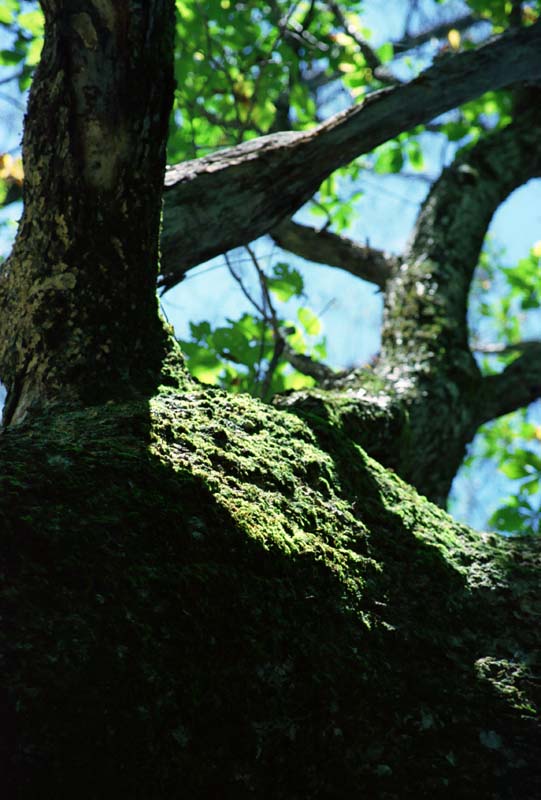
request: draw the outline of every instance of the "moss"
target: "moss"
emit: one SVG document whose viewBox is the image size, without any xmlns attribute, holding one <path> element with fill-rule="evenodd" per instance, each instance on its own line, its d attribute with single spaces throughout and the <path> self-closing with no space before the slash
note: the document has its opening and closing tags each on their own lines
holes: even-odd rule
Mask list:
<svg viewBox="0 0 541 800">
<path fill-rule="evenodd" d="M 459 797 L 530 798 L 536 797 L 535 704 L 525 657 L 515 671 L 507 667 L 525 643 L 533 653 L 535 640 L 522 637 L 516 610 L 534 591 L 528 567 L 497 545 L 455 523 L 366 456 L 337 426 L 322 420 L 315 430 L 293 415 L 245 397 L 199 390 L 179 394 L 165 393 L 148 402 L 103 406 L 45 417 L 0 437 L 3 654 L 6 707 L 2 753 L 13 796 L 24 798 L 176 797 L 227 798 Z M 523 582 L 510 616 L 505 607 L 518 568 Z"/>
<path fill-rule="evenodd" d="M 405 406 L 397 398 L 392 386 L 382 380 L 369 368 L 357 370 L 334 382 L 332 387 L 325 389 L 316 388 L 295 392 L 289 395 L 278 396 L 273 400 L 277 407 L 295 413 L 317 432 L 319 437 L 325 437 L 329 428 L 339 430 L 342 435 L 362 446 L 373 457 L 392 467 L 398 466 L 401 451 L 408 436 L 407 413 Z"/>
</svg>

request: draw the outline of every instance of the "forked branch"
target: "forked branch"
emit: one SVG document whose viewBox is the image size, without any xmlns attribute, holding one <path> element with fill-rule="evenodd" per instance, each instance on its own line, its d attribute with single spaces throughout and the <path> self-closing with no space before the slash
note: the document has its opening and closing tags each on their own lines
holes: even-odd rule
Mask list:
<svg viewBox="0 0 541 800">
<path fill-rule="evenodd" d="M 484 93 L 521 81 L 534 81 L 541 78 L 541 21 L 527 28 L 508 33 L 476 49 L 443 59 L 409 83 L 370 94 L 363 103 L 338 114 L 308 132 L 283 132 L 262 137 L 202 158 L 169 168 L 166 174 L 162 263 L 159 285 L 167 289 L 180 281 L 187 269 L 266 233 L 294 212 L 313 195 L 323 180 L 339 167 L 417 125 L 428 122 L 440 114 Z"/>
</svg>

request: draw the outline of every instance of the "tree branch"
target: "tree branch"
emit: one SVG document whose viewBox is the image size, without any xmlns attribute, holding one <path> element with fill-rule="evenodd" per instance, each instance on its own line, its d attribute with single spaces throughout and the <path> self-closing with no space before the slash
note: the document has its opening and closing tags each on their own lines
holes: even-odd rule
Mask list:
<svg viewBox="0 0 541 800">
<path fill-rule="evenodd" d="M 533 347 L 541 346 L 541 340 L 525 340 L 515 343 L 507 343 L 503 344 L 497 343 L 477 343 L 471 348 L 476 352 L 491 355 L 504 355 L 509 353 L 529 351 Z"/>
<path fill-rule="evenodd" d="M 441 60 L 410 83 L 373 93 L 361 104 L 338 114 L 307 132 L 284 132 L 265 136 L 199 159 L 171 167 L 166 171 L 162 266 L 159 285 L 167 289 L 181 280 L 187 269 L 225 251 L 261 236 L 294 212 L 313 195 L 323 180 L 337 168 L 399 134 L 483 93 L 521 81 L 534 81 L 541 78 L 541 21 L 530 27 L 506 34 L 478 48 Z"/>
<path fill-rule="evenodd" d="M 475 25 L 485 21 L 474 13 L 470 13 L 446 22 L 439 23 L 417 34 L 407 36 L 394 43 L 395 52 L 399 53 L 403 53 L 421 46 L 434 39 L 441 39 L 447 36 L 450 30 L 457 30 L 461 32 L 469 29 Z"/>
<path fill-rule="evenodd" d="M 541 115 L 539 108 L 539 93 L 532 93 L 531 107 L 506 128 L 489 135 L 472 148 L 459 155 L 450 167 L 445 169 L 425 200 L 417 221 L 409 248 L 403 259 L 408 268 L 395 277 L 400 286 L 390 290 L 391 298 L 388 303 L 383 333 L 384 347 L 396 356 L 398 347 L 406 359 L 418 364 L 427 325 L 431 319 L 437 330 L 438 351 L 449 366 L 453 350 L 463 367 L 473 362 L 469 354 L 466 314 L 470 284 L 479 256 L 484 238 L 494 212 L 511 193 L 530 179 L 541 175 L 541 143 L 538 132 Z M 407 294 L 412 297 L 408 315 L 404 315 L 404 298 Z"/>
<path fill-rule="evenodd" d="M 372 71 L 375 77 L 385 84 L 394 85 L 401 83 L 400 79 L 393 75 L 381 61 L 374 49 L 359 35 L 352 25 L 349 24 L 338 2 L 329 2 L 328 6 L 346 33 L 354 40 L 363 56 L 367 65 Z"/>
<path fill-rule="evenodd" d="M 285 220 L 270 232 L 277 245 L 307 260 L 344 270 L 355 276 L 373 283 L 383 289 L 390 274 L 398 265 L 398 259 L 379 250 L 367 246 L 363 246 L 346 237 L 324 230 L 319 231 L 312 227 L 297 223 L 292 220 Z"/>
<path fill-rule="evenodd" d="M 492 133 L 470 149 L 462 152 L 434 185 L 420 212 L 412 240 L 400 269 L 393 274 L 386 287 L 381 353 L 375 371 L 379 376 L 392 382 L 408 407 L 408 436 L 401 445 L 398 473 L 438 502 L 444 502 L 457 469 L 464 456 L 465 448 L 482 421 L 512 408 L 500 408 L 498 396 L 505 396 L 513 408 L 531 401 L 541 381 L 539 358 L 526 375 L 516 366 L 505 375 L 511 386 L 506 393 L 504 384 L 484 379 L 469 348 L 467 320 L 468 292 L 486 231 L 495 210 L 513 190 L 541 172 L 541 142 L 538 135 L 541 113 L 538 100 L 532 97 L 531 107 L 506 128 Z M 434 415 L 445 422 L 437 434 L 436 446 L 432 421 Z M 516 363 L 525 367 L 531 362 L 519 359 Z M 441 464 L 441 453 L 445 453 L 445 468 Z"/>
<path fill-rule="evenodd" d="M 531 341 L 519 357 L 504 369 L 502 373 L 485 377 L 482 384 L 481 402 L 479 412 L 479 424 L 486 422 L 521 408 L 541 397 L 541 341 Z"/>
<path fill-rule="evenodd" d="M 324 364 L 307 355 L 301 354 L 291 348 L 284 339 L 283 357 L 299 372 L 305 375 L 312 377 L 318 383 L 331 380 L 336 379 L 337 375 L 336 371 Z"/>
</svg>

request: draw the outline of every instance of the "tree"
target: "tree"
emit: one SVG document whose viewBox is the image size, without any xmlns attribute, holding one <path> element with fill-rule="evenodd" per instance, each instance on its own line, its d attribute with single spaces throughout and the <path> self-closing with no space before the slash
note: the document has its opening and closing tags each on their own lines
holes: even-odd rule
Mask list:
<svg viewBox="0 0 541 800">
<path fill-rule="evenodd" d="M 160 284 L 170 286 L 190 265 L 268 231 L 291 248 L 325 247 L 380 283 L 386 294 L 382 350 L 373 369 L 335 376 L 326 372 L 321 386 L 276 398 L 274 405 L 201 386 L 186 373 L 178 344 L 158 313 L 155 290 L 167 127 L 173 91 L 175 5 L 167 0 L 125 3 L 42 0 L 46 38 L 30 94 L 24 138 L 24 211 L 12 253 L 1 271 L 0 370 L 8 391 L 2 438 L 3 604 L 7 739 L 2 750 L 12 793 L 22 797 L 174 796 L 181 784 L 188 797 L 537 797 L 541 783 L 539 768 L 538 676 L 539 538 L 503 540 L 457 525 L 435 504 L 443 505 L 467 443 L 481 424 L 540 397 L 541 346 L 531 342 L 500 374 L 482 375 L 469 347 L 466 320 L 468 293 L 490 217 L 511 191 L 540 172 L 538 93 L 541 23 L 518 25 L 514 3 L 510 29 L 482 45 L 446 56 L 413 80 L 399 85 L 378 61 L 369 68 L 387 87 L 308 131 L 278 131 L 167 170 Z M 507 90 L 512 121 L 498 125 L 461 152 L 430 190 L 407 253 L 398 260 L 286 220 L 337 167 L 485 92 Z M 277 24 L 297 42 L 310 32 L 279 16 Z M 364 60 L 378 57 L 359 37 L 356 43 Z M 285 334 L 274 328 L 275 343 L 286 349 Z M 273 106 L 289 111 L 287 92 Z M 343 13 L 337 4 L 326 4 L 336 18 Z"/>
</svg>

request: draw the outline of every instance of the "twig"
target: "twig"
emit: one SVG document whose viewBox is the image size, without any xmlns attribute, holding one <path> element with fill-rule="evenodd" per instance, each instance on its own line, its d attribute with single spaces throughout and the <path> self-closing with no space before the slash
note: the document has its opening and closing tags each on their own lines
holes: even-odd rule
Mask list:
<svg viewBox="0 0 541 800">
<path fill-rule="evenodd" d="M 274 344 L 273 353 L 267 370 L 261 386 L 261 396 L 263 400 L 266 400 L 269 394 L 273 376 L 285 347 L 286 343 L 280 331 L 277 315 L 271 299 L 265 274 L 258 261 L 256 254 L 248 244 L 245 248 L 248 253 L 257 272 L 262 294 L 263 304 L 263 311 L 262 316 L 271 325 L 274 337 Z"/>
<path fill-rule="evenodd" d="M 417 34 L 413 35 L 408 34 L 394 44 L 395 51 L 402 53 L 416 48 L 428 42 L 432 39 L 440 39 L 445 37 L 451 29 L 455 29 L 462 32 L 477 24 L 487 21 L 473 13 L 469 13 L 460 17 L 441 23 L 439 23 Z"/>
<path fill-rule="evenodd" d="M 23 74 L 23 70 L 18 70 L 20 71 L 16 72 L 9 76 L 5 77 L 0 80 L 0 86 L 9 83 L 14 80 L 20 78 Z"/>
<path fill-rule="evenodd" d="M 327 4 L 343 29 L 356 43 L 366 62 L 367 66 L 371 69 L 374 76 L 383 83 L 390 85 L 395 85 L 402 82 L 387 69 L 371 46 L 354 30 L 353 26 L 349 24 L 338 2 L 331 1 Z"/>
<path fill-rule="evenodd" d="M 533 348 L 538 348 L 541 344 L 541 340 L 525 340 L 515 343 L 506 343 L 502 344 L 498 343 L 478 343 L 474 344 L 473 349 L 476 352 L 487 354 L 494 354 L 501 355 L 516 352 L 524 352 Z"/>
<path fill-rule="evenodd" d="M 248 300 L 261 315 L 265 317 L 265 311 L 254 299 L 246 288 L 243 281 L 241 277 L 235 270 L 232 264 L 228 253 L 225 253 L 224 256 L 228 270 L 237 283 L 238 283 L 241 290 L 244 295 Z"/>
</svg>

